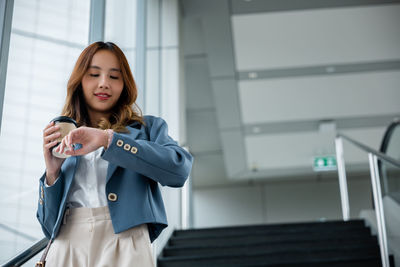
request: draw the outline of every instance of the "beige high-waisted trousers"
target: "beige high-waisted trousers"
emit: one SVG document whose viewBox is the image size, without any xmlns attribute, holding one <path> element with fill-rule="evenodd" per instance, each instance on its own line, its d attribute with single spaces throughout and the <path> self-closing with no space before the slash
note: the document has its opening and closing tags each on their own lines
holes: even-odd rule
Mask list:
<svg viewBox="0 0 400 267">
<path fill-rule="evenodd" d="M 59 234 L 52 244 L 49 250 L 46 261 L 46 267 L 108 267 L 132 267 L 136 266 L 140 267 L 155 266 L 153 258 L 150 240 L 146 224 L 135 227 L 118 234 L 114 232 L 108 208 L 107 206 L 96 208 L 81 208 L 67 209 L 64 218 L 64 222 L 61 226 Z"/>
</svg>

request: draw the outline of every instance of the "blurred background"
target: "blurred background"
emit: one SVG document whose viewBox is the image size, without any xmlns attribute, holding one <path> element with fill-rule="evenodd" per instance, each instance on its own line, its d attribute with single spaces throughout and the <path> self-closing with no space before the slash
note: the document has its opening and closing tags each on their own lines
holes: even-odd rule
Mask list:
<svg viewBox="0 0 400 267">
<path fill-rule="evenodd" d="M 156 256 L 160 253 L 174 229 L 219 227 L 243 225 L 342 220 L 342 211 L 334 137 L 339 131 L 378 151 L 388 125 L 400 115 L 400 1 L 374 0 L 327 0 L 323 1 L 273 0 L 2 0 L 0 4 L 1 48 L 0 94 L 1 120 L 0 153 L 0 264 L 44 237 L 35 216 L 38 198 L 38 181 L 45 169 L 42 151 L 42 130 L 51 119 L 60 114 L 65 98 L 67 81 L 79 54 L 89 44 L 97 40 L 112 41 L 121 47 L 128 59 L 139 88 L 138 103 L 144 114 L 161 116 L 168 122 L 170 135 L 191 152 L 195 159 L 191 175 L 184 189 L 161 188 L 170 224 L 153 246 Z M 373 205 L 370 172 L 367 153 L 345 142 L 344 147 L 351 218 L 370 218 Z M 400 182 L 398 168 L 390 167 L 393 173 L 383 186 L 384 194 L 392 194 L 399 204 Z M 390 148 L 390 157 L 400 160 L 400 133 Z"/>
</svg>

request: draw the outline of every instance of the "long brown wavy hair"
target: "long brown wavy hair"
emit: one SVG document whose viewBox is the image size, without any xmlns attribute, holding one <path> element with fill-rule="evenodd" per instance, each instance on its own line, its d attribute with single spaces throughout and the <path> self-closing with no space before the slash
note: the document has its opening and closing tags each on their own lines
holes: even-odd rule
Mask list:
<svg viewBox="0 0 400 267">
<path fill-rule="evenodd" d="M 85 125 L 105 129 L 112 129 L 117 132 L 127 132 L 126 126 L 136 121 L 144 125 L 142 113 L 136 102 L 138 93 L 136 85 L 126 57 L 120 48 L 112 42 L 103 42 L 99 41 L 90 45 L 82 51 L 75 65 L 68 82 L 67 87 L 67 92 L 66 101 L 62 111 L 62 115 L 73 118 L 79 126 Z M 91 125 L 88 111 L 86 106 L 86 102 L 83 95 L 82 84 L 82 80 L 89 67 L 93 57 L 98 50 L 107 50 L 112 52 L 119 60 L 124 86 L 118 101 L 113 108 L 109 118 L 102 118 L 97 125 Z"/>
</svg>

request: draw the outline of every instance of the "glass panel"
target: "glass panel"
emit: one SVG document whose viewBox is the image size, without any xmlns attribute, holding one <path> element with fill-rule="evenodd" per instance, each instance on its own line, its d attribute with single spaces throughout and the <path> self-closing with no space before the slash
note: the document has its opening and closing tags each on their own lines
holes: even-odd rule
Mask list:
<svg viewBox="0 0 400 267">
<path fill-rule="evenodd" d="M 113 42 L 119 46 L 123 51 L 128 59 L 128 60 L 133 72 L 135 68 L 135 59 L 136 37 L 136 20 L 137 0 L 114 0 L 112 1 L 106 1 L 105 32 L 105 41 L 109 41 Z"/>
<path fill-rule="evenodd" d="M 83 0 L 15 0 L 5 93 L 3 116 L 0 140 L 0 197 L 0 211 L 2 215 L 0 221 L 0 263 L 4 262 L 43 237 L 41 229 L 36 217 L 36 213 L 38 197 L 38 181 L 45 168 L 42 151 L 42 130 L 52 118 L 60 113 L 65 97 L 67 81 L 78 56 L 87 43 L 89 27 L 90 0 Z"/>
<path fill-rule="evenodd" d="M 158 0 L 150 0 L 146 2 L 147 4 L 147 10 L 146 25 L 147 29 L 146 34 L 147 39 L 146 46 L 146 65 L 145 100 L 144 113 L 150 115 L 161 116 L 161 64 L 161 53 L 160 34 L 161 20 L 160 22 L 162 8 L 164 3 Z"/>
<path fill-rule="evenodd" d="M 400 210 L 400 168 L 389 163 L 382 164 L 383 170 L 383 175 L 385 175 L 387 180 L 383 185 L 387 187 L 387 194 L 384 193 L 386 189 L 382 188 L 383 202 L 382 200 L 383 205 L 385 222 L 386 231 L 388 243 L 388 247 L 389 253 L 395 257 L 395 262 L 399 262 L 400 258 L 399 250 L 400 238 L 399 218 Z M 399 138 L 400 135 L 392 135 L 392 138 Z M 397 127 L 397 133 L 399 133 L 400 127 Z M 398 145 L 400 139 L 396 140 Z M 398 149 L 396 153 L 400 152 Z M 391 144 L 394 140 L 391 140 Z M 384 177 L 381 177 L 382 181 Z"/>
<path fill-rule="evenodd" d="M 400 203 L 400 169 L 390 164 L 386 163 L 382 163 L 381 166 L 383 189 L 384 194 L 387 194 L 396 200 Z M 400 161 L 400 125 L 398 125 L 393 131 L 388 144 L 386 154 L 391 157 L 399 161 Z"/>
<path fill-rule="evenodd" d="M 398 160 L 400 160 L 400 125 L 397 125 L 395 129 L 393 130 L 387 149 L 386 154 Z"/>
<path fill-rule="evenodd" d="M 170 0 L 161 2 L 162 6 L 161 24 L 162 46 L 165 47 L 178 47 L 178 21 L 179 19 L 178 14 L 178 0 Z"/>
<path fill-rule="evenodd" d="M 159 31 L 160 22 L 159 18 L 160 12 L 160 1 L 158 0 L 147 0 L 147 16 L 146 25 L 147 29 L 146 33 L 147 39 L 147 47 L 150 48 L 155 49 L 160 47 L 160 29 Z"/>
<path fill-rule="evenodd" d="M 146 67 L 146 85 L 145 108 L 144 113 L 148 115 L 160 116 L 160 79 L 159 81 L 160 73 L 160 50 L 147 50 Z"/>
<path fill-rule="evenodd" d="M 129 64 L 134 77 L 136 72 L 136 42 L 137 0 L 113 0 L 111 1 L 106 1 L 105 24 L 105 41 L 109 41 L 114 43 L 121 48 L 127 58 Z M 138 88 L 140 94 L 142 93 L 142 88 Z M 138 100 L 142 97 L 139 95 Z"/>
<path fill-rule="evenodd" d="M 161 52 L 162 61 L 161 72 L 161 116 L 167 121 L 169 128 L 169 135 L 176 140 L 180 139 L 179 133 L 180 111 L 184 109 L 180 106 L 184 102 L 180 99 L 179 88 L 179 58 L 178 49 L 162 49 Z"/>
<path fill-rule="evenodd" d="M 42 0 L 38 1 L 26 0 L 15 0 L 15 3 L 13 17 L 13 30 L 18 30 L 57 39 L 68 41 L 82 45 L 86 45 L 89 28 L 87 27 L 89 22 L 89 13 L 88 13 L 90 2 L 89 0 L 82 1 L 76 0 L 66 1 L 68 0 Z"/>
</svg>

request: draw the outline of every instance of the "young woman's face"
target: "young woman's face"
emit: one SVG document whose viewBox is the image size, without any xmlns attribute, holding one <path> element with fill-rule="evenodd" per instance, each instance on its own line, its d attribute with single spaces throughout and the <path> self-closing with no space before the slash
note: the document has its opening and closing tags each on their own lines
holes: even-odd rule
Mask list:
<svg viewBox="0 0 400 267">
<path fill-rule="evenodd" d="M 82 80 L 83 94 L 86 102 L 89 115 L 101 115 L 108 116 L 111 110 L 117 102 L 123 89 L 124 84 L 118 59 L 111 51 L 105 50 L 98 50 L 93 57 L 89 67 Z"/>
</svg>

